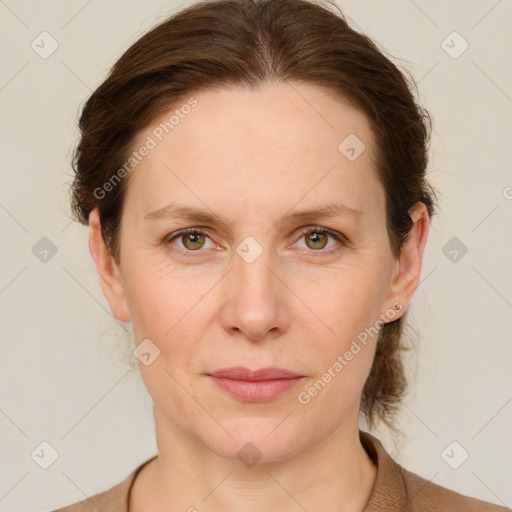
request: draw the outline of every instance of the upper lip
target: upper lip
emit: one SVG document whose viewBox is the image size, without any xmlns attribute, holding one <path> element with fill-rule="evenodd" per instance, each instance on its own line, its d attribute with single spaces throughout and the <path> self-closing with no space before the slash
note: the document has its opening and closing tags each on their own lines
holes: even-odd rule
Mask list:
<svg viewBox="0 0 512 512">
<path fill-rule="evenodd" d="M 221 378 L 226 378 L 234 380 L 255 381 L 259 381 L 281 379 L 289 379 L 303 377 L 303 375 L 288 370 L 275 367 L 268 367 L 255 370 L 250 370 L 244 367 L 232 367 L 221 369 L 207 374 L 211 376 Z"/>
</svg>

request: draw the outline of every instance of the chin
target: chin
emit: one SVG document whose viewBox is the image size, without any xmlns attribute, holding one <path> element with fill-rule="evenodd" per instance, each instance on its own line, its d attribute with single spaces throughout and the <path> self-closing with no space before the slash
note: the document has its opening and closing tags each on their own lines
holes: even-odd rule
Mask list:
<svg viewBox="0 0 512 512">
<path fill-rule="evenodd" d="M 248 467 L 250 467 L 251 462 L 261 464 L 287 460 L 306 448 L 303 444 L 306 438 L 304 428 L 299 428 L 299 425 L 291 425 L 290 418 L 283 421 L 288 412 L 279 418 L 255 416 L 220 421 L 226 431 L 219 427 L 216 435 L 212 436 L 212 429 L 208 427 L 208 431 L 204 437 L 200 433 L 196 433 L 205 445 L 219 456 L 232 459 L 238 459 Z"/>
</svg>

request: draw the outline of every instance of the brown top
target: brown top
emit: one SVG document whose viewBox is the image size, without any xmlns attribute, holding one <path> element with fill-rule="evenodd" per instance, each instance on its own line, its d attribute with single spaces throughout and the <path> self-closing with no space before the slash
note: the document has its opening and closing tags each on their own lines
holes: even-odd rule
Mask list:
<svg viewBox="0 0 512 512">
<path fill-rule="evenodd" d="M 364 431 L 360 431 L 360 438 L 364 448 L 377 466 L 377 476 L 370 497 L 363 512 L 507 512 L 512 512 L 510 509 L 462 495 L 433 483 L 413 473 L 406 470 L 396 463 L 386 451 L 379 440 Z M 53 511 L 57 512 L 122 512 L 129 512 L 128 505 L 129 494 L 137 473 L 147 464 L 158 456 L 154 455 L 140 465 L 124 480 L 108 490 L 66 507 Z"/>
</svg>

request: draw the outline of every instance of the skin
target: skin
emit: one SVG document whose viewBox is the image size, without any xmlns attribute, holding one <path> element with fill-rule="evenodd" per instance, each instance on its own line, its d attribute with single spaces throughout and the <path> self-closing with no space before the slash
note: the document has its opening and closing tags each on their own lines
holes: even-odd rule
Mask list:
<svg viewBox="0 0 512 512">
<path fill-rule="evenodd" d="M 139 362 L 140 373 L 152 399 L 159 457 L 141 470 L 130 495 L 130 510 L 231 511 L 362 511 L 371 493 L 377 470 L 358 439 L 360 395 L 373 361 L 376 336 L 305 406 L 298 401 L 298 393 L 309 389 L 349 347 L 357 335 L 381 319 L 390 321 L 389 312 L 396 301 L 404 306 L 392 319 L 398 318 L 408 306 L 418 284 L 428 229 L 428 215 L 424 203 L 417 203 L 409 211 L 415 225 L 398 261 L 393 259 L 386 230 L 385 195 L 375 173 L 374 137 L 364 113 L 313 84 L 268 84 L 255 91 L 231 88 L 205 91 L 195 96 L 198 104 L 130 173 L 120 232 L 121 260 L 117 266 L 101 239 L 97 209 L 90 214 L 90 249 L 97 268 L 100 284 L 116 319 L 133 324 L 136 345 L 149 338 L 161 353 L 148 367 Z M 275 366 L 299 372 L 306 377 L 297 387 L 268 402 L 252 403 L 232 397 L 212 384 L 205 373 L 238 364 L 253 369 Z M 148 221 L 144 216 L 173 202 L 188 205 L 220 216 L 225 223 L 212 224 L 173 218 Z M 332 201 L 361 211 L 361 216 L 301 220 L 284 224 L 278 222 L 291 211 L 321 207 Z M 350 162 L 337 147 L 352 132 L 367 146 L 364 152 Z M 235 250 L 250 235 L 264 250 L 254 262 L 248 263 Z M 261 460 L 250 468 L 241 463 L 236 453 L 249 441 L 263 454 Z M 327 227 L 349 238 L 346 246 L 327 235 L 302 235 L 300 227 Z M 179 229 L 199 227 L 207 236 L 187 240 L 188 236 L 170 239 Z M 141 133 L 135 148 L 162 120 L 170 118 L 168 113 Z"/>
</svg>

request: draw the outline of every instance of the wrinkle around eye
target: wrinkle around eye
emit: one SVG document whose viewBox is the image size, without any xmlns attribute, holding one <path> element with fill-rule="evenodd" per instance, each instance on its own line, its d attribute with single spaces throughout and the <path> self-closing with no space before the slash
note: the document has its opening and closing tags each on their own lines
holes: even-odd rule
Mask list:
<svg viewBox="0 0 512 512">
<path fill-rule="evenodd" d="M 316 225 L 309 225 L 300 228 L 287 238 L 293 237 L 291 244 L 287 241 L 286 249 L 292 247 L 296 253 L 293 257 L 299 257 L 301 256 L 317 258 L 334 256 L 351 242 L 344 233 L 328 227 Z M 167 234 L 162 241 L 165 246 L 169 246 L 180 256 L 190 257 L 193 256 L 206 256 L 212 249 L 221 250 L 221 245 L 214 240 L 207 229 L 200 227 L 190 227 Z M 306 244 L 305 239 L 312 234 L 321 234 L 335 242 L 329 248 L 329 240 L 326 246 L 316 249 L 305 246 L 301 247 L 295 247 L 302 241 Z M 205 245 L 196 249 L 189 249 L 183 244 L 184 237 L 190 234 L 198 235 L 205 238 Z M 178 244 L 181 243 L 182 247 Z"/>
</svg>

